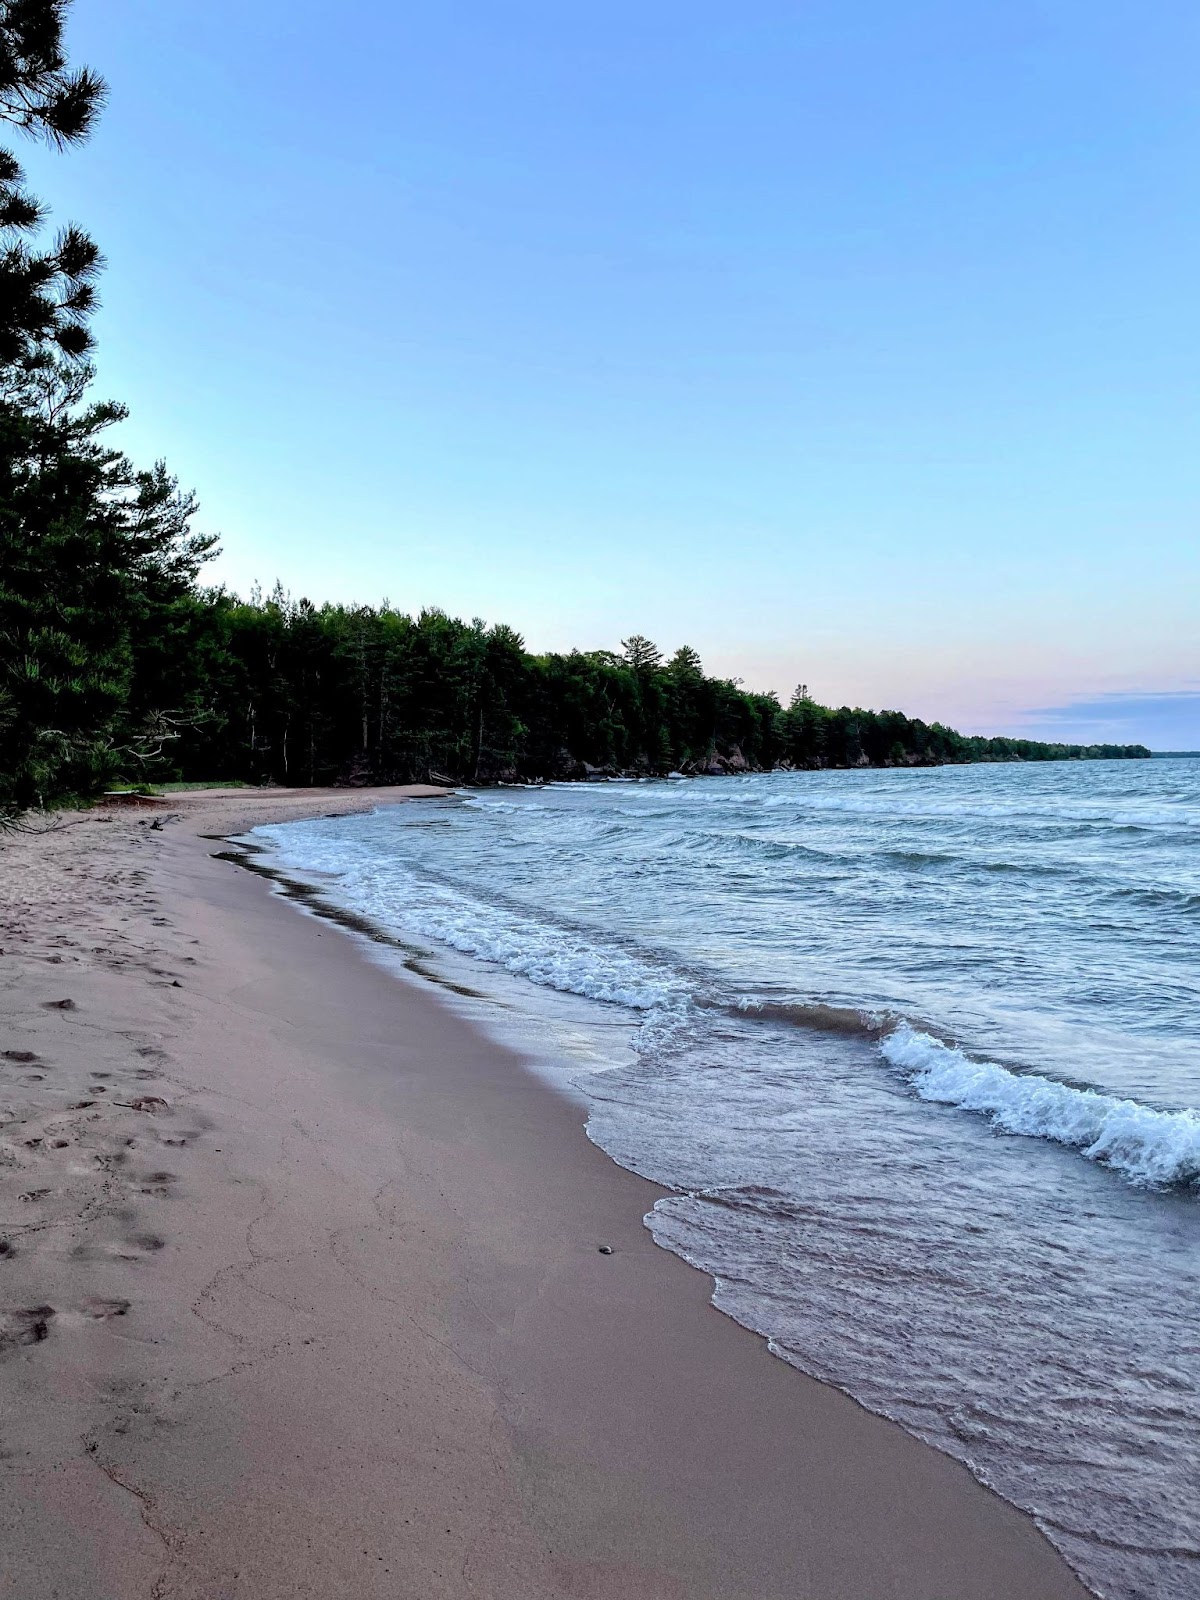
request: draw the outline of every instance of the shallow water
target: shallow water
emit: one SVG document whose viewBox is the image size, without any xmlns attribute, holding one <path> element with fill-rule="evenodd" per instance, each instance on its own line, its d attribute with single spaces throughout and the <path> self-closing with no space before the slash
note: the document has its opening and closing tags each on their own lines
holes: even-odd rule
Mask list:
<svg viewBox="0 0 1200 1600">
<path fill-rule="evenodd" d="M 647 1219 L 656 1239 L 715 1275 L 717 1304 L 771 1339 L 774 1350 L 936 1443 L 1035 1516 L 1087 1582 L 1107 1596 L 1190 1600 L 1200 1589 L 1200 889 L 1200 760 L 761 775 L 732 779 L 492 790 L 360 816 L 258 829 L 279 864 L 349 908 L 495 997 L 498 1027 L 519 1007 L 543 1057 L 557 1062 L 589 1102 L 589 1134 L 619 1161 L 675 1189 Z"/>
</svg>

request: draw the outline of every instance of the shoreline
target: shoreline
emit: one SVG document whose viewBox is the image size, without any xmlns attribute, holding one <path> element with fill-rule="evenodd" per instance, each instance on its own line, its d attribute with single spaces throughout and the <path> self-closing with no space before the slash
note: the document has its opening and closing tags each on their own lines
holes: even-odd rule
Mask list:
<svg viewBox="0 0 1200 1600">
<path fill-rule="evenodd" d="M 4 841 L 2 1033 L 5 1103 L 0 1228 L 13 1253 L 1 1260 L 6 1567 L 0 1592 L 23 1597 L 301 1596 L 690 1597 L 933 1600 L 1088 1594 L 1029 1518 L 977 1483 L 965 1467 L 785 1363 L 710 1302 L 711 1280 L 653 1242 L 641 1219 L 664 1190 L 620 1167 L 586 1137 L 578 1105 L 419 986 L 372 962 L 322 916 L 301 917 L 256 874 L 218 858 L 212 842 L 265 822 L 362 809 L 435 791 L 206 791 L 170 797 L 170 811 L 89 813 L 51 834 Z"/>
</svg>

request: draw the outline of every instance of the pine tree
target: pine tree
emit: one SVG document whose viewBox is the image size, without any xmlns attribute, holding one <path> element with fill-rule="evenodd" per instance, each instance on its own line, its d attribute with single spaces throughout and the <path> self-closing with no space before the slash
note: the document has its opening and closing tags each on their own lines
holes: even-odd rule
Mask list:
<svg viewBox="0 0 1200 1600">
<path fill-rule="evenodd" d="M 195 505 L 160 463 L 148 471 L 137 471 L 124 455 L 103 443 L 103 432 L 125 414 L 120 406 L 82 402 L 91 370 L 45 357 L 25 371 L 10 372 L 0 395 L 0 812 L 24 809 L 65 793 L 90 791 L 125 766 L 146 760 L 176 736 L 177 708 L 151 701 L 138 681 L 138 652 L 149 653 L 172 608 L 191 594 L 199 567 L 216 540 L 189 531 Z"/>
<path fill-rule="evenodd" d="M 667 669 L 676 680 L 686 683 L 698 683 L 704 678 L 701 659 L 697 651 L 689 645 L 683 645 L 678 648 L 668 664 Z"/>
<path fill-rule="evenodd" d="M 641 675 L 649 673 L 661 664 L 661 653 L 651 640 L 641 635 L 635 634 L 621 642 L 625 661 L 635 673 Z"/>
<path fill-rule="evenodd" d="M 0 368 L 33 356 L 46 341 L 71 358 L 81 358 L 93 344 L 87 323 L 95 305 L 95 279 L 101 263 L 99 251 L 90 237 L 74 224 L 62 228 L 50 249 L 36 249 L 32 242 L 45 220 L 45 207 L 25 189 L 22 169 L 11 151 L 0 148 Z M 60 149 L 87 138 L 105 98 L 105 83 L 89 69 L 70 70 L 63 52 L 62 36 L 67 8 L 66 0 L 0 0 L 0 118 L 29 136 L 40 137 Z"/>
</svg>

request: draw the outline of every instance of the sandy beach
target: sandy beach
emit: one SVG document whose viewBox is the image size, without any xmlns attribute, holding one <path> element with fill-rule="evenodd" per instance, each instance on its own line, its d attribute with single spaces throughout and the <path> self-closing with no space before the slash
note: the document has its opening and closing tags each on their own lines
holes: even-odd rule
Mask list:
<svg viewBox="0 0 1200 1600">
<path fill-rule="evenodd" d="M 335 925 L 296 911 L 260 877 L 219 856 L 217 837 L 263 823 L 437 792 L 268 790 L 174 796 L 168 805 L 66 814 L 53 829 L 0 840 L 0 1464 L 3 1474 L 1 1593 L 22 1600 L 336 1600 L 457 1597 L 781 1600 L 1066 1600 L 1086 1593 L 1030 1520 L 978 1484 L 964 1468 L 768 1354 L 765 1343 L 710 1307 L 710 1281 L 655 1245 L 641 1222 L 661 1190 L 618 1167 L 585 1138 L 580 1110 L 427 992 L 390 974 Z"/>
</svg>

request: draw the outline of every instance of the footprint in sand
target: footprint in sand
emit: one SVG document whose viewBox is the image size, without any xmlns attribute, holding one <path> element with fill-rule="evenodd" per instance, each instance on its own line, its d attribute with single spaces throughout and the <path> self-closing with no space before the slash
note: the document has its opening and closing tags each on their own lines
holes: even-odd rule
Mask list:
<svg viewBox="0 0 1200 1600">
<path fill-rule="evenodd" d="M 21 1347 L 43 1342 L 48 1336 L 50 1323 L 56 1315 L 54 1307 L 43 1305 L 0 1313 L 0 1355 Z"/>
<path fill-rule="evenodd" d="M 166 1240 L 158 1234 L 146 1232 L 129 1235 L 118 1241 L 91 1241 L 80 1243 L 72 1249 L 71 1254 L 74 1259 L 86 1261 L 117 1260 L 136 1264 L 165 1247 Z"/>
<path fill-rule="evenodd" d="M 170 1195 L 177 1180 L 176 1176 L 170 1172 L 160 1171 L 148 1174 L 139 1188 L 141 1193 L 162 1196 Z"/>
<path fill-rule="evenodd" d="M 129 1311 L 131 1303 L 128 1299 L 95 1297 L 86 1302 L 83 1314 L 95 1320 L 107 1320 L 123 1316 Z"/>
<path fill-rule="evenodd" d="M 167 1241 L 158 1234 L 146 1232 L 130 1236 L 123 1244 L 129 1251 L 137 1253 L 123 1257 L 127 1259 L 136 1259 L 137 1255 L 157 1252 L 165 1247 Z"/>
</svg>

